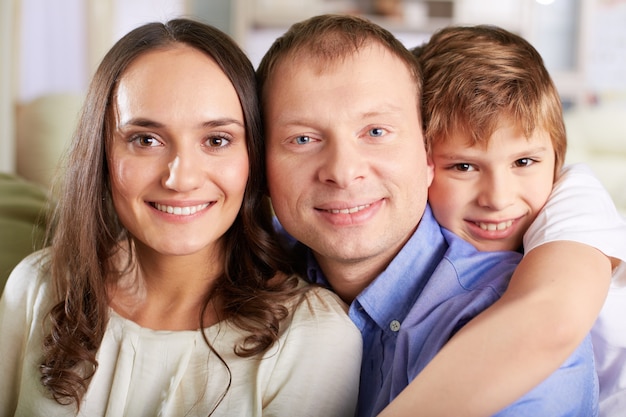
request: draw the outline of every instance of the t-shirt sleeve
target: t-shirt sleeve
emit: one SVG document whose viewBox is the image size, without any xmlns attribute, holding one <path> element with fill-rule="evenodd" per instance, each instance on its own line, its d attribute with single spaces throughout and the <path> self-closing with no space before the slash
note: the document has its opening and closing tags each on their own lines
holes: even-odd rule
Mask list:
<svg viewBox="0 0 626 417">
<path fill-rule="evenodd" d="M 608 192 L 585 164 L 574 164 L 564 168 L 559 178 L 555 183 L 553 190 L 547 202 L 524 236 L 524 248 L 526 253 L 543 244 L 554 241 L 574 241 L 594 247 L 608 256 L 626 261 L 626 219 L 619 213 Z"/>
<path fill-rule="evenodd" d="M 273 416 L 296 415 L 304 417 L 326 416 L 331 417 L 354 417 L 358 392 L 362 350 L 362 344 L 360 332 L 348 317 L 343 303 L 327 289 L 316 287 L 307 292 L 304 300 L 296 307 L 288 332 L 280 342 L 280 358 L 273 372 L 268 389 L 268 395 L 271 399 L 263 410 L 263 416 Z"/>
</svg>

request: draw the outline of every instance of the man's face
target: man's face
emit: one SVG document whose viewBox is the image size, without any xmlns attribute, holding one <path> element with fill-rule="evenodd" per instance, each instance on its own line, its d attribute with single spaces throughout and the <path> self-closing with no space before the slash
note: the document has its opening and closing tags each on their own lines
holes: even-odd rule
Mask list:
<svg viewBox="0 0 626 417">
<path fill-rule="evenodd" d="M 305 57 L 279 64 L 269 81 L 264 98 L 267 135 L 267 158 L 269 190 L 277 217 L 290 234 L 312 249 L 329 280 L 337 272 L 361 271 L 372 278 L 386 266 L 413 233 L 421 218 L 426 204 L 427 188 L 432 179 L 432 168 L 428 166 L 419 119 L 416 87 L 408 69 L 403 62 L 378 44 L 363 47 L 353 55 L 326 65 Z"/>
<path fill-rule="evenodd" d="M 487 146 L 480 145 L 468 146 L 468 139 L 462 135 L 454 135 L 446 141 L 433 145 L 432 156 L 435 167 L 435 177 L 429 191 L 429 200 L 435 216 L 440 224 L 471 243 L 481 251 L 517 250 L 522 242 L 523 235 L 547 200 L 552 189 L 554 176 L 555 152 L 549 135 L 544 129 L 537 129 L 528 140 L 515 125 L 505 123 L 490 136 Z"/>
</svg>

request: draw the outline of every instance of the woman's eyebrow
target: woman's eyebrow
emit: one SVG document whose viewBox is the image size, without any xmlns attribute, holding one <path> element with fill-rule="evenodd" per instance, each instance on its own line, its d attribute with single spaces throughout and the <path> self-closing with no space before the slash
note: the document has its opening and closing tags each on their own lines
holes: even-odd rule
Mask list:
<svg viewBox="0 0 626 417">
<path fill-rule="evenodd" d="M 165 127 L 165 124 L 146 118 L 140 117 L 132 118 L 127 121 L 120 124 L 120 127 L 130 126 L 134 126 L 152 128 L 161 128 Z M 244 123 L 240 120 L 232 118 L 225 117 L 223 118 L 214 119 L 201 123 L 201 127 L 212 127 L 223 126 L 233 124 L 244 127 Z"/>
</svg>

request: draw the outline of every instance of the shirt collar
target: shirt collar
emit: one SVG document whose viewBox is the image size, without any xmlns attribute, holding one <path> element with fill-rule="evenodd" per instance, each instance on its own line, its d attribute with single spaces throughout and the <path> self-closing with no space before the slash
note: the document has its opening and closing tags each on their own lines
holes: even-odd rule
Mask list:
<svg viewBox="0 0 626 417">
<path fill-rule="evenodd" d="M 381 327 L 386 327 L 390 320 L 402 320 L 406 315 L 443 256 L 447 249 L 447 244 L 442 234 L 442 230 L 434 218 L 430 206 L 427 205 L 418 227 L 411 237 L 385 270 L 367 287 L 360 293 L 352 304 L 351 309 L 365 310 Z M 312 251 L 308 250 L 307 259 L 307 275 L 310 281 L 326 287 L 331 287 L 315 259 Z"/>
</svg>

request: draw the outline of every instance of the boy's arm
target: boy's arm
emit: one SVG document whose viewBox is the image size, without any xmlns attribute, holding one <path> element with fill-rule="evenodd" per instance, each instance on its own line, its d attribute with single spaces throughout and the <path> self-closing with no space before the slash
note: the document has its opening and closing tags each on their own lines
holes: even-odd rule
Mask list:
<svg viewBox="0 0 626 417">
<path fill-rule="evenodd" d="M 382 412 L 379 416 L 448 416 L 452 415 L 475 416 L 490 416 L 512 403 L 554 372 L 576 348 L 588 333 L 604 301 L 610 281 L 611 264 L 606 256 L 597 250 L 580 243 L 562 241 L 544 244 L 531 251 L 518 266 L 503 297 L 460 330 L 401 394 Z"/>
<path fill-rule="evenodd" d="M 428 416 L 447 415 L 488 416 L 513 402 L 556 370 L 589 331 L 604 301 L 610 283 L 611 259 L 614 268 L 619 261 L 626 261 L 626 223 L 617 211 L 609 195 L 587 167 L 578 164 L 566 168 L 555 185 L 548 202 L 525 236 L 524 247 L 528 251 L 515 272 L 503 297 L 461 329 L 418 376 L 383 412 L 381 416 L 421 415 Z"/>
</svg>

